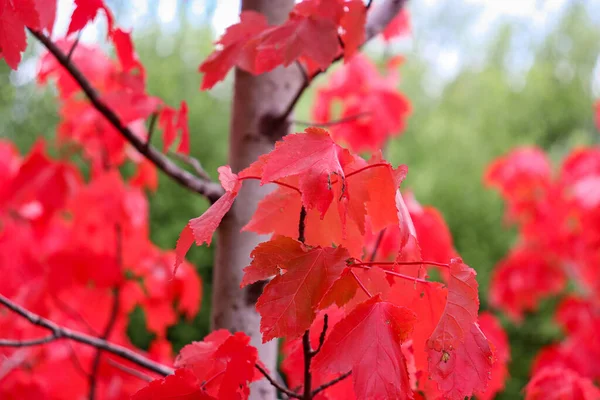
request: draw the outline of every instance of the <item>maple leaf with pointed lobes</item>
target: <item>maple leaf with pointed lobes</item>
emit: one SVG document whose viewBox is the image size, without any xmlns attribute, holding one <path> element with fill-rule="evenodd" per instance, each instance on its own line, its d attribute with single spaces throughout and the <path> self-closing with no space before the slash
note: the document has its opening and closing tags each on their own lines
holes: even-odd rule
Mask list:
<svg viewBox="0 0 600 400">
<path fill-rule="evenodd" d="M 437 382 L 442 395 L 450 399 L 462 400 L 466 396 L 470 396 L 476 391 L 482 392 L 486 389 L 490 376 L 493 360 L 493 355 L 487 339 L 477 324 L 477 315 L 479 306 L 478 291 L 478 285 L 475 278 L 476 272 L 458 259 L 451 260 L 450 266 L 450 276 L 448 284 L 448 295 L 445 308 L 436 328 L 427 342 L 429 361 L 429 373 L 433 380 Z"/>
<path fill-rule="evenodd" d="M 295 176 L 300 176 L 300 190 L 302 194 L 302 202 L 308 211 L 315 207 L 323 217 L 333 199 L 333 193 L 330 189 L 331 185 L 332 175 L 337 175 L 338 179 L 345 180 L 343 167 L 354 159 L 349 152 L 336 144 L 325 129 L 318 128 L 307 128 L 304 133 L 285 136 L 283 141 L 277 143 L 275 148 L 269 155 L 264 164 L 261 185 L 270 182 L 286 177 Z M 344 191 L 341 196 L 348 196 Z"/>
<path fill-rule="evenodd" d="M 336 278 L 340 276 L 345 267 L 345 262 L 350 256 L 345 248 L 311 248 L 295 240 L 279 236 L 256 247 L 251 254 L 253 260 L 248 268 L 244 269 L 245 275 L 242 282 L 242 286 L 276 275 L 265 287 L 257 302 L 256 307 L 261 316 L 261 330 L 264 343 L 276 337 L 286 337 L 293 338 L 302 335 L 310 326 L 314 320 L 319 303 Z"/>
<path fill-rule="evenodd" d="M 224 79 L 229 70 L 233 67 L 237 66 L 249 72 L 254 72 L 255 56 L 255 45 L 252 40 L 258 35 L 268 28 L 267 18 L 260 13 L 253 11 L 243 11 L 240 15 L 240 22 L 229 27 L 217 43 L 217 49 L 199 66 L 199 72 L 204 73 L 201 90 L 211 89 L 218 82 Z"/>
<path fill-rule="evenodd" d="M 344 373 L 351 370 L 357 399 L 371 399 L 375 400 L 392 399 L 413 399 L 405 358 L 401 349 L 401 343 L 409 338 L 415 321 L 415 314 L 408 309 L 381 300 L 378 295 L 359 305 L 343 319 L 335 325 L 320 351 L 314 359 L 312 368 L 316 370 L 325 370 L 332 373 Z"/>
<path fill-rule="evenodd" d="M 206 382 L 201 386 L 206 393 L 219 399 L 246 399 L 249 394 L 248 384 L 260 376 L 255 371 L 255 365 L 258 360 L 258 354 L 257 349 L 249 345 L 250 337 L 240 331 L 232 335 L 226 330 L 222 329 L 213 332 L 200 342 L 193 342 L 182 349 L 175 363 L 176 367 L 190 369 L 199 382 Z"/>
<path fill-rule="evenodd" d="M 151 382 L 132 396 L 132 400 L 166 400 L 170 399 L 191 400 L 210 400 L 215 398 L 203 392 L 197 379 L 192 372 L 186 369 L 181 368 L 176 370 L 174 374 L 161 379 L 155 380 Z"/>
<path fill-rule="evenodd" d="M 82 30 L 87 24 L 95 19 L 99 11 L 103 10 L 106 16 L 108 25 L 108 33 L 111 34 L 113 30 L 113 17 L 111 12 L 105 5 L 103 0 L 75 0 L 76 7 L 71 17 L 71 21 L 68 28 L 67 36 L 74 32 Z"/>
<path fill-rule="evenodd" d="M 163 130 L 163 151 L 167 152 L 177 137 L 177 133 L 180 132 L 180 141 L 177 150 L 178 153 L 189 154 L 190 141 L 189 137 L 188 116 L 188 108 L 186 102 L 182 100 L 179 111 L 166 106 L 160 111 L 159 124 Z"/>
<path fill-rule="evenodd" d="M 38 29 L 40 25 L 40 19 L 35 0 L 22 0 L 14 2 L 10 0 L 0 0 L 0 57 L 4 58 L 11 69 L 16 70 L 21 60 L 21 53 L 26 49 L 26 39 L 25 26 L 34 29 Z"/>
<path fill-rule="evenodd" d="M 223 166 L 218 169 L 220 183 L 226 191 L 206 212 L 199 217 L 190 220 L 183 229 L 177 242 L 176 249 L 176 259 L 174 269 L 174 274 L 183 260 L 188 250 L 195 241 L 198 246 L 204 243 L 210 244 L 212 240 L 212 236 L 224 216 L 230 209 L 235 199 L 242 184 L 237 175 L 232 172 L 230 166 Z"/>
</svg>

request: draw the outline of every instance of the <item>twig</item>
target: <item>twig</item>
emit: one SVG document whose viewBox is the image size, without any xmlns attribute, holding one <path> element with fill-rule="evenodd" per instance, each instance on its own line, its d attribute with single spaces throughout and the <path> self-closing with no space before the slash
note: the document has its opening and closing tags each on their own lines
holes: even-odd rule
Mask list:
<svg viewBox="0 0 600 400">
<path fill-rule="evenodd" d="M 316 122 L 309 122 L 305 121 L 293 120 L 292 123 L 300 125 L 311 126 L 323 127 L 327 127 L 341 124 L 353 121 L 370 114 L 369 112 L 363 112 L 357 114 L 342 118 L 325 122 L 320 123 Z"/>
<path fill-rule="evenodd" d="M 348 372 L 343 374 L 336 378 L 331 381 L 324 384 L 315 389 L 312 393 L 312 396 L 314 396 L 326 389 L 347 378 L 348 377 L 352 374 L 352 370 Z"/>
<path fill-rule="evenodd" d="M 50 343 L 58 338 L 53 334 L 41 338 L 35 339 L 18 340 L 6 339 L 0 339 L 0 347 L 13 347 L 18 348 L 23 347 L 27 347 L 45 344 Z"/>
<path fill-rule="evenodd" d="M 311 352 L 311 357 L 313 357 L 317 355 L 320 351 L 322 347 L 326 337 L 326 333 L 328 329 L 328 316 L 326 313 L 324 316 L 324 323 L 323 328 L 321 334 L 319 338 L 319 343 L 318 348 Z"/>
<path fill-rule="evenodd" d="M 377 238 L 372 252 L 370 258 L 369 256 L 369 261 L 372 262 L 375 260 L 378 249 L 380 247 L 383 237 L 385 233 L 386 227 L 379 232 L 379 233 Z"/>
<path fill-rule="evenodd" d="M 208 198 L 211 202 L 215 202 L 224 192 L 220 185 L 214 182 L 201 179 L 179 167 L 160 152 L 151 146 L 147 146 L 145 142 L 139 138 L 123 123 L 115 112 L 107 106 L 81 71 L 70 62 L 67 57 L 52 40 L 42 33 L 31 29 L 29 29 L 32 35 L 43 44 L 79 85 L 97 111 L 101 113 L 114 128 L 138 151 L 148 159 L 158 168 L 181 185 Z"/>
<path fill-rule="evenodd" d="M 289 397 L 299 399 L 304 398 L 300 395 L 292 391 L 287 389 L 274 380 L 263 367 L 261 367 L 258 363 L 254 365 L 263 375 L 270 383 L 273 386 L 280 392 L 285 394 Z"/>
<path fill-rule="evenodd" d="M 199 160 L 193 157 L 183 154 L 171 151 L 169 154 L 174 157 L 187 164 L 191 166 L 195 173 L 200 177 L 207 180 L 211 179 L 207 172 L 203 168 Z"/>
<path fill-rule="evenodd" d="M 371 7 L 371 1 L 367 6 L 370 12 L 367 17 L 367 21 L 365 25 L 365 40 L 360 47 L 364 46 L 368 41 L 382 32 L 385 28 L 400 11 L 408 0 L 382 0 L 377 7 Z M 317 71 L 310 76 L 309 79 L 304 79 L 303 83 L 294 96 L 291 101 L 285 109 L 276 119 L 276 127 L 281 126 L 288 119 L 304 92 L 315 78 L 322 73 L 326 72 L 330 67 Z M 343 58 L 343 53 L 334 59 L 330 66 Z"/>
<path fill-rule="evenodd" d="M 302 338 L 303 349 L 304 357 L 304 391 L 303 400 L 312 400 L 312 392 L 311 388 L 312 384 L 312 375 L 310 369 L 312 358 L 313 351 L 312 351 L 310 343 L 310 334 L 309 330 L 306 330 Z"/>
<path fill-rule="evenodd" d="M 77 35 L 77 36 L 68 53 L 67 57 L 67 61 L 69 61 L 70 63 L 73 54 L 80 41 L 82 33 L 82 31 L 80 30 Z"/>
<path fill-rule="evenodd" d="M 302 205 L 301 209 L 299 221 L 299 230 L 298 228 L 299 233 L 298 237 L 298 241 L 304 243 L 305 239 L 305 222 L 307 213 L 305 207 L 303 206 Z"/>
<path fill-rule="evenodd" d="M 108 339 L 115 325 L 120 308 L 120 288 L 116 287 L 113 291 L 113 301 L 112 306 L 107 324 L 100 339 Z M 92 368 L 89 379 L 89 399 L 94 400 L 95 398 L 97 376 L 100 364 L 102 353 L 102 349 L 97 349 L 92 365 Z M 116 243 L 115 241 L 115 252 L 117 260 L 117 263 L 121 269 L 123 268 L 122 239 L 122 232 L 120 224 L 118 222 L 115 226 Z"/>
<path fill-rule="evenodd" d="M 147 375 L 140 371 L 117 362 L 116 361 L 109 358 L 107 361 L 108 363 L 116 368 L 133 376 L 139 379 L 144 381 L 149 382 L 153 381 L 155 379 Z"/>
<path fill-rule="evenodd" d="M 148 149 L 151 145 L 151 141 L 155 128 L 158 115 L 158 112 L 153 112 L 150 118 L 148 130 L 148 134 L 146 139 L 145 146 Z"/>
<path fill-rule="evenodd" d="M 354 272 L 355 271 L 350 270 L 350 273 L 356 282 L 359 286 L 370 299 L 372 296 L 368 289 L 365 287 L 363 283 Z"/>
<path fill-rule="evenodd" d="M 63 327 L 20 306 L 0 294 L 0 303 L 12 311 L 26 319 L 32 324 L 46 329 L 52 332 L 53 341 L 63 339 L 67 339 L 101 349 L 122 358 L 130 361 L 140 366 L 163 376 L 166 376 L 173 373 L 173 369 L 165 365 L 158 363 L 132 351 L 124 347 L 90 335 Z M 13 342 L 6 345 L 12 347 Z"/>
</svg>

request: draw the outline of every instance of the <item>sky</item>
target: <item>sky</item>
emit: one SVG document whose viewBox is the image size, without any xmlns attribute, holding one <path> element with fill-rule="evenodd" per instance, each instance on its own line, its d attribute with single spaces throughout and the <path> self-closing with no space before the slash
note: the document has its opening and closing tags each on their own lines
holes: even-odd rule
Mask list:
<svg viewBox="0 0 600 400">
<path fill-rule="evenodd" d="M 493 35 L 499 25 L 503 22 L 509 21 L 527 24 L 528 40 L 535 40 L 536 36 L 542 38 L 552 27 L 567 3 L 574 0 L 410 0 L 409 6 L 415 31 L 419 33 L 419 24 L 430 26 L 425 23 L 425 19 L 446 12 L 469 15 L 470 24 L 466 28 L 471 53 L 474 46 L 480 45 Z M 119 19 L 118 24 L 126 29 L 137 27 L 159 20 L 164 33 L 175 32 L 179 27 L 178 8 L 185 7 L 185 17 L 192 23 L 205 24 L 208 17 L 217 37 L 229 26 L 237 22 L 241 0 L 130 0 L 126 3 L 120 0 L 105 0 L 113 8 L 128 8 L 126 12 L 118 13 Z M 469 55 L 464 48 L 464 43 L 458 43 L 444 37 L 430 39 L 420 50 L 424 58 L 434 66 L 442 85 L 456 75 Z M 57 19 L 54 32 L 54 38 L 63 36 L 67 29 L 74 6 L 74 0 L 59 0 Z M 105 19 L 103 15 L 83 30 L 81 40 L 84 44 L 104 41 Z M 14 85 L 25 83 L 35 76 L 35 63 L 23 66 L 13 80 Z M 529 64 L 525 51 L 522 57 L 516 56 L 512 62 L 515 69 L 525 70 Z M 597 9 L 600 23 L 600 0 L 588 0 L 597 4 L 590 9 Z M 410 50 L 411 43 L 403 43 L 405 50 Z M 600 81 L 596 86 L 600 87 Z"/>
</svg>

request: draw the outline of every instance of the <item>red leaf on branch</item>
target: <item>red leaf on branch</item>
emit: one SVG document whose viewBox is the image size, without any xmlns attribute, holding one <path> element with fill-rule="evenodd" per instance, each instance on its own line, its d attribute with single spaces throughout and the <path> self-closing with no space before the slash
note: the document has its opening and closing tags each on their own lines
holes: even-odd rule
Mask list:
<svg viewBox="0 0 600 400">
<path fill-rule="evenodd" d="M 381 301 L 378 295 L 357 306 L 349 315 L 333 327 L 332 331 L 314 360 L 313 369 L 318 370 L 325 370 L 332 373 L 344 373 L 351 370 L 357 399 L 413 399 L 405 358 L 402 352 L 401 343 L 409 338 L 415 321 L 415 315 L 409 309 Z"/>
<path fill-rule="evenodd" d="M 319 303 L 336 278 L 338 278 L 345 267 L 345 262 L 350 256 L 345 248 L 311 248 L 295 240 L 284 237 L 276 237 L 270 241 L 258 245 L 251 254 L 253 261 L 245 270 L 242 286 L 276 275 L 265 287 L 256 304 L 257 311 L 261 314 L 261 330 L 264 343 L 276 337 L 298 337 L 308 329 L 314 320 Z"/>
<path fill-rule="evenodd" d="M 206 393 L 219 399 L 246 399 L 249 394 L 249 383 L 257 377 L 255 365 L 258 359 L 257 349 L 249 345 L 251 339 L 243 333 L 239 332 L 233 335 L 225 330 L 219 330 L 211 333 L 201 342 L 193 342 L 182 349 L 175 364 L 179 368 L 186 368 L 191 370 L 199 382 L 203 382 L 202 386 Z"/>
<path fill-rule="evenodd" d="M 240 22 L 229 27 L 217 43 L 217 49 L 199 66 L 199 72 L 204 73 L 201 89 L 204 90 L 212 88 L 216 83 L 224 79 L 227 73 L 232 67 L 237 66 L 250 72 L 254 72 L 255 45 L 252 44 L 252 39 L 265 30 L 268 26 L 267 20 L 265 16 L 255 11 L 243 11 L 240 15 Z"/>
<path fill-rule="evenodd" d="M 203 392 L 197 379 L 192 372 L 186 369 L 181 368 L 176 370 L 174 375 L 171 375 L 164 378 L 152 381 L 149 385 L 140 390 L 132 396 L 132 400 L 167 400 L 171 399 L 184 400 L 211 400 L 216 399 L 211 396 Z"/>
<path fill-rule="evenodd" d="M 226 191 L 206 212 L 199 217 L 190 220 L 183 230 L 179 237 L 175 251 L 177 256 L 174 270 L 175 272 L 192 244 L 194 240 L 198 246 L 204 243 L 210 244 L 212 240 L 212 236 L 222 219 L 232 206 L 235 199 L 241 186 L 241 182 L 238 178 L 238 175 L 234 174 L 229 166 L 223 166 L 218 169 L 220 182 Z"/>
<path fill-rule="evenodd" d="M 99 11 L 103 10 L 107 18 L 108 28 L 109 35 L 113 30 L 113 17 L 111 12 L 105 5 L 103 0 L 75 0 L 76 7 L 71 17 L 71 21 L 68 28 L 67 36 L 84 28 L 87 24 L 95 19 Z"/>
<path fill-rule="evenodd" d="M 478 285 L 475 278 L 476 273 L 459 259 L 452 259 L 450 266 L 450 276 L 448 284 L 448 296 L 446 306 L 436 328 L 427 342 L 429 358 L 429 371 L 432 379 L 436 381 L 443 396 L 451 399 L 462 400 L 466 396 L 471 396 L 474 391 L 483 392 L 486 388 L 490 378 L 493 356 L 487 339 L 477 324 L 477 314 L 479 306 L 478 291 Z"/>
<path fill-rule="evenodd" d="M 411 29 L 410 22 L 410 17 L 409 13 L 407 9 L 403 8 L 398 14 L 388 25 L 382 32 L 382 36 L 385 41 L 388 42 L 397 37 L 401 37 L 410 34 Z"/>
<path fill-rule="evenodd" d="M 326 130 L 318 128 L 307 128 L 305 133 L 285 136 L 282 142 L 278 142 L 274 150 L 269 154 L 264 166 L 261 182 L 262 184 L 274 181 L 284 177 L 299 176 L 302 195 L 302 202 L 307 209 L 317 208 L 323 217 L 333 199 L 333 193 L 330 189 L 333 175 L 337 175 L 342 181 L 345 179 L 343 166 L 352 161 L 350 153 L 339 146 L 333 141 Z M 342 197 L 348 194 L 342 193 Z"/>
<path fill-rule="evenodd" d="M 16 70 L 21 60 L 21 53 L 26 49 L 26 41 L 25 26 L 37 30 L 40 26 L 40 19 L 35 0 L 22 0 L 13 2 L 9 0 L 0 0 L 0 55 L 13 70 Z"/>
</svg>

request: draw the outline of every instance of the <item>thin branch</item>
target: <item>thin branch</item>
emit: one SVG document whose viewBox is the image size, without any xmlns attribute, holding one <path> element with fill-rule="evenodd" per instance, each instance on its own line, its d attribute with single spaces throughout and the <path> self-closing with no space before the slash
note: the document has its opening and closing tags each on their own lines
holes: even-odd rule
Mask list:
<svg viewBox="0 0 600 400">
<path fill-rule="evenodd" d="M 367 21 L 365 25 L 365 36 L 366 38 L 361 47 L 374 37 L 383 31 L 392 20 L 403 8 L 408 0 L 381 0 L 375 7 L 371 7 L 371 1 L 367 6 L 369 10 L 367 17 Z M 322 73 L 327 71 L 329 67 L 312 74 L 308 79 L 304 79 L 303 83 L 298 90 L 286 108 L 277 118 L 276 122 L 278 126 L 284 123 L 289 117 L 305 91 L 316 77 Z M 343 53 L 334 59 L 330 66 L 343 58 Z"/>
<path fill-rule="evenodd" d="M 108 339 L 116 323 L 120 307 L 120 288 L 116 287 L 113 291 L 113 301 L 108 321 L 101 338 L 105 340 Z M 88 396 L 90 400 L 94 400 L 96 392 L 96 384 L 102 353 L 102 349 L 97 349 L 92 365 L 92 368 L 89 379 L 89 394 Z M 118 222 L 115 226 L 115 235 L 116 239 L 115 246 L 115 252 L 117 260 L 117 263 L 122 270 L 123 266 L 122 231 L 120 224 Z"/>
<path fill-rule="evenodd" d="M 301 209 L 299 221 L 299 230 L 298 228 L 299 233 L 298 237 L 298 241 L 304 243 L 305 239 L 305 223 L 307 212 L 304 206 L 302 206 Z"/>
<path fill-rule="evenodd" d="M 70 62 L 75 50 L 77 47 L 80 41 L 82 33 L 82 31 L 81 29 L 78 33 L 76 38 L 69 51 L 67 55 L 67 61 L 69 61 Z"/>
<path fill-rule="evenodd" d="M 0 294 L 0 303 L 15 313 L 26 319 L 32 324 L 46 329 L 52 332 L 53 340 L 67 339 L 93 347 L 101 349 L 122 358 L 130 361 L 146 369 L 161 375 L 166 376 L 173 373 L 173 369 L 165 365 L 158 363 L 124 347 L 90 335 L 63 327 L 20 306 Z"/>
<path fill-rule="evenodd" d="M 200 177 L 206 180 L 211 180 L 211 179 L 207 172 L 203 168 L 199 160 L 193 157 L 183 154 L 175 152 L 169 152 L 170 155 L 191 166 L 195 173 Z"/>
<path fill-rule="evenodd" d="M 383 269 L 384 273 L 396 277 L 411 281 L 417 283 L 432 284 L 436 282 L 425 280 L 427 279 L 418 278 L 388 270 Z M 349 266 L 352 268 L 372 269 L 372 267 L 367 264 L 353 264 Z M 358 283 L 364 291 L 366 289 L 359 280 L 357 280 Z M 354 279 L 358 279 L 354 273 L 353 272 Z M 365 293 L 369 294 L 368 291 Z"/>
<path fill-rule="evenodd" d="M 120 370 L 129 374 L 137 378 L 146 382 L 150 382 L 154 380 L 155 379 L 146 374 L 133 368 L 127 366 L 117 362 L 116 361 L 109 358 L 110 359 L 107 359 L 108 364 L 109 364 Z"/>
<path fill-rule="evenodd" d="M 312 376 L 310 368 L 311 364 L 313 351 L 312 351 L 310 343 L 310 331 L 306 330 L 302 338 L 303 349 L 304 359 L 304 389 L 303 400 L 312 400 L 312 389 L 311 391 L 312 383 Z"/>
<path fill-rule="evenodd" d="M 151 141 L 155 128 L 158 115 L 158 112 L 153 112 L 150 118 L 147 137 L 146 139 L 145 146 L 148 149 L 151 145 Z"/>
<path fill-rule="evenodd" d="M 327 127 L 346 123 L 354 121 L 370 114 L 369 112 L 363 112 L 357 114 L 338 119 L 320 123 L 316 122 L 312 122 L 293 120 L 292 123 L 300 125 L 310 126 L 323 127 Z"/>
<path fill-rule="evenodd" d="M 43 44 L 79 85 L 97 111 L 101 113 L 106 119 L 133 147 L 148 159 L 158 168 L 181 185 L 208 198 L 211 202 L 215 202 L 224 192 L 220 185 L 214 182 L 201 179 L 182 169 L 160 152 L 151 146 L 147 146 L 145 142 L 134 134 L 126 125 L 124 125 L 116 113 L 106 105 L 99 95 L 87 79 L 76 66 L 72 64 L 68 58 L 52 40 L 42 33 L 31 29 L 29 29 L 33 36 Z"/>
<path fill-rule="evenodd" d="M 350 376 L 352 374 L 352 370 L 348 372 L 343 374 L 336 378 L 331 381 L 324 384 L 315 389 L 312 393 L 312 397 L 316 395 L 322 391 L 334 385 Z"/>
<path fill-rule="evenodd" d="M 369 261 L 372 262 L 375 260 L 377 253 L 378 249 L 380 246 L 384 235 L 387 228 L 383 228 L 379 233 L 377 238 L 372 252 L 369 258 Z"/>
<path fill-rule="evenodd" d="M 0 347 L 13 347 L 17 348 L 35 346 L 49 343 L 57 339 L 55 335 L 51 334 L 42 338 L 34 339 L 19 340 L 7 339 L 0 339 Z"/>
<path fill-rule="evenodd" d="M 369 291 L 364 285 L 363 283 L 354 272 L 355 271 L 350 270 L 350 273 L 356 282 L 366 295 L 370 298 L 372 297 L 371 293 Z M 365 269 L 370 269 L 367 267 L 365 267 Z"/>
<path fill-rule="evenodd" d="M 311 357 L 313 357 L 317 355 L 320 351 L 322 347 L 326 337 L 326 333 L 328 329 L 328 316 L 326 313 L 324 316 L 324 323 L 322 331 L 319 338 L 319 343 L 317 349 L 311 352 Z"/>
<path fill-rule="evenodd" d="M 264 368 L 257 363 L 255 366 L 263 375 L 270 383 L 273 386 L 280 392 L 285 394 L 289 397 L 292 398 L 300 399 L 304 398 L 300 395 L 288 389 L 287 389 L 274 380 Z"/>
</svg>

